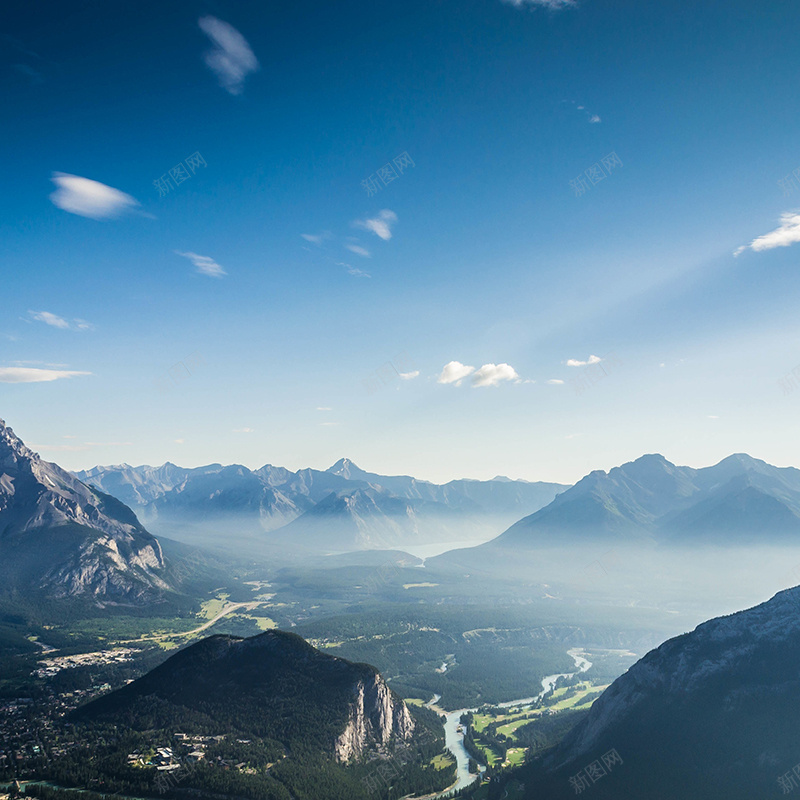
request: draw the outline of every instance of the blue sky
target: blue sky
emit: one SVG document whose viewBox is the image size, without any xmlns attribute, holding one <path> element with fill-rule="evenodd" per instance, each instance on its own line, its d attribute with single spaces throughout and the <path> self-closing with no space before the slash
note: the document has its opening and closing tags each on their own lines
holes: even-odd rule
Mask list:
<svg viewBox="0 0 800 800">
<path fill-rule="evenodd" d="M 799 182 L 779 184 L 800 166 L 798 75 L 800 8 L 781 3 L 510 2 L 491 0 L 389 3 L 195 2 L 109 4 L 34 2 L 11 11 L 1 40 L 2 107 L 0 415 L 46 458 L 76 469 L 100 463 L 231 463 L 326 467 L 345 454 L 364 468 L 437 480 L 497 475 L 569 482 L 651 451 L 696 467 L 742 451 L 778 464 L 796 464 L 800 384 L 780 383 L 800 363 Z M 159 192 L 156 182 L 179 165 L 181 182 Z M 399 157 L 396 178 L 384 184 L 376 176 Z"/>
</svg>

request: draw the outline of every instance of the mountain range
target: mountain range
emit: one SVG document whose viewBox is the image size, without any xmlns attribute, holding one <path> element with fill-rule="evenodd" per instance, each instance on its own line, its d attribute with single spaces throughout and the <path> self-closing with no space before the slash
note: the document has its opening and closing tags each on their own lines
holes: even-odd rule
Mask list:
<svg viewBox="0 0 800 800">
<path fill-rule="evenodd" d="M 552 752 L 523 771 L 527 797 L 567 798 L 591 788 L 591 797 L 663 800 L 667 798 L 748 800 L 785 794 L 798 786 L 800 741 L 797 712 L 800 701 L 800 587 L 780 592 L 770 600 L 753 608 L 701 624 L 693 632 L 671 639 L 646 655 L 617 680 L 596 701 L 587 715 Z"/>
<path fill-rule="evenodd" d="M 83 483 L 70 473 L 44 460 L 24 445 L 9 426 L 0 419 L 0 588 L 4 594 L 40 592 L 49 597 L 85 597 L 120 602 L 141 602 L 156 599 L 171 589 L 166 574 L 166 566 L 160 542 L 142 526 L 134 513 L 117 499 Z"/>
<path fill-rule="evenodd" d="M 454 480 L 442 486 L 408 476 L 386 476 L 364 471 L 347 459 L 342 459 L 327 470 L 304 469 L 293 472 L 270 464 L 252 471 L 243 466 L 214 464 L 188 469 L 167 463 L 159 467 L 121 465 L 95 468 L 75 473 L 79 479 L 130 504 L 144 524 L 158 533 L 174 534 L 178 525 L 191 536 L 201 529 L 211 529 L 261 534 L 261 541 L 334 551 L 387 547 L 443 541 L 486 540 L 522 517 L 544 506 L 568 486 L 555 483 L 514 481 L 501 477 L 488 481 Z"/>
<path fill-rule="evenodd" d="M 486 547 L 546 547 L 600 540 L 651 543 L 700 544 L 774 542 L 800 542 L 800 469 L 776 467 L 744 454 L 735 454 L 710 467 L 698 469 L 674 465 L 661 455 L 651 454 L 608 471 L 593 471 L 555 498 L 549 505 L 518 521 Z"/>
</svg>

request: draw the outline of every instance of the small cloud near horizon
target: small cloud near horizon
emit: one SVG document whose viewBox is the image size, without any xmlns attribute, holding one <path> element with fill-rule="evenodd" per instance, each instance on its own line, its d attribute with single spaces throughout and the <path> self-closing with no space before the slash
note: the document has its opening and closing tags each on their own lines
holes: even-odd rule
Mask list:
<svg viewBox="0 0 800 800">
<path fill-rule="evenodd" d="M 750 244 L 737 248 L 733 254 L 735 258 L 747 249 L 757 252 L 791 245 L 800 242 L 800 211 L 784 212 L 780 219 L 781 223 L 779 227 L 768 233 L 753 239 Z"/>
<path fill-rule="evenodd" d="M 12 367 L 0 367 L 0 383 L 27 383 L 50 382 L 73 377 L 90 375 L 93 373 L 82 371 L 61 370 L 34 368 Z"/>
<path fill-rule="evenodd" d="M 499 364 L 485 364 L 472 375 L 471 380 L 474 387 L 481 387 L 498 386 L 501 382 L 510 381 L 519 381 L 519 376 L 515 370 L 509 365 L 505 363 Z"/>
<path fill-rule="evenodd" d="M 464 378 L 470 375 L 475 371 L 475 367 L 465 365 L 458 361 L 451 361 L 446 364 L 437 379 L 438 383 L 445 384 L 454 384 L 458 387 Z"/>
<path fill-rule="evenodd" d="M 583 361 L 575 359 L 567 359 L 566 365 L 570 367 L 577 367 L 591 365 L 596 364 L 601 362 L 603 360 L 595 355 L 590 355 L 587 361 Z"/>
</svg>

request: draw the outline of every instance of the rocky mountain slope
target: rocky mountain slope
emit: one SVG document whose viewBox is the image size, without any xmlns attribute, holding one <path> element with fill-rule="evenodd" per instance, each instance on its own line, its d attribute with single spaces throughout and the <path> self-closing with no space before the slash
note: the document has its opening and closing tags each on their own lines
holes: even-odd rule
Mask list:
<svg viewBox="0 0 800 800">
<path fill-rule="evenodd" d="M 17 590 L 40 591 L 51 597 L 90 597 L 104 600 L 137 602 L 155 598 L 170 588 L 165 578 L 165 565 L 160 542 L 143 528 L 133 512 L 118 500 L 86 485 L 70 473 L 42 459 L 32 451 L 0 419 L 0 582 L 5 593 Z"/>
<path fill-rule="evenodd" d="M 800 587 L 781 592 L 759 606 L 702 624 L 692 632 L 670 640 L 641 659 L 603 693 L 586 717 L 552 753 L 528 769 L 525 779 L 531 797 L 566 798 L 591 787 L 593 797 L 658 799 L 667 798 L 748 800 L 787 793 L 781 789 L 795 778 L 793 770 L 800 760 L 800 732 L 796 712 L 800 697 Z"/>
</svg>

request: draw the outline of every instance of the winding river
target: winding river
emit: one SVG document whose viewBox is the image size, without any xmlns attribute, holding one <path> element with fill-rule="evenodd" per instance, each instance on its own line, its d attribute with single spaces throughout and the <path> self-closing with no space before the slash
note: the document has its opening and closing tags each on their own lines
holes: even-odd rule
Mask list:
<svg viewBox="0 0 800 800">
<path fill-rule="evenodd" d="M 449 712 L 445 712 L 446 720 L 444 724 L 446 748 L 455 756 L 457 767 L 457 779 L 456 783 L 443 792 L 431 797 L 440 797 L 468 786 L 474 781 L 476 776 L 470 773 L 468 768 L 470 756 L 464 746 L 464 734 L 458 732 L 461 716 L 469 712 L 476 712 L 477 708 L 465 708 Z M 584 651 L 577 649 L 572 649 L 567 652 L 575 662 L 576 672 L 557 674 L 546 676 L 541 682 L 542 690 L 538 695 L 521 699 L 491 705 L 506 708 L 534 703 L 554 688 L 556 681 L 562 677 L 570 678 L 577 674 L 585 672 L 593 665 L 584 656 L 578 655 Z M 426 704 L 429 708 L 434 707 L 440 698 L 440 695 L 434 695 L 433 699 Z M 479 764 L 479 768 L 482 773 L 486 769 L 485 765 Z"/>
</svg>

